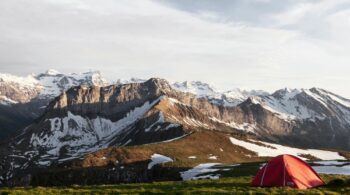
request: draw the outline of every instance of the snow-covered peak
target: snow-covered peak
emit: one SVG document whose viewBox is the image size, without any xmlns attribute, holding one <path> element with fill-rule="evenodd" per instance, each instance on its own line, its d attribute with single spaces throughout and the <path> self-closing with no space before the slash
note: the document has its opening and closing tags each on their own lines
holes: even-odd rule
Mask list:
<svg viewBox="0 0 350 195">
<path fill-rule="evenodd" d="M 221 99 L 223 100 L 223 105 L 226 106 L 233 107 L 231 106 L 236 106 L 241 103 L 248 99 L 248 98 L 252 98 L 262 96 L 268 95 L 268 93 L 263 91 L 250 91 L 238 89 L 234 89 L 234 90 L 227 91 L 222 93 Z"/>
<path fill-rule="evenodd" d="M 34 98 L 52 98 L 58 96 L 59 94 L 73 86 L 82 85 L 86 85 L 105 86 L 110 83 L 105 79 L 103 77 L 99 71 L 93 71 L 82 73 L 74 73 L 64 74 L 52 69 L 50 69 L 44 73 L 38 74 L 39 75 L 32 74 L 24 77 L 11 75 L 12 74 L 0 74 L 0 95 L 3 96 L 1 102 L 6 105 L 19 102 L 24 103 L 29 101 Z"/>
<path fill-rule="evenodd" d="M 250 97 L 255 96 L 264 96 L 269 95 L 269 93 L 261 90 L 254 90 L 250 91 L 246 90 L 242 90 L 237 88 L 227 91 L 222 91 L 216 90 L 216 88 L 206 83 L 205 83 L 198 81 L 186 81 L 182 82 L 177 82 L 172 85 L 173 88 L 180 91 L 192 93 L 199 97 L 204 97 L 209 99 L 213 103 L 225 106 L 231 107 L 236 106 L 246 100 Z"/>
<path fill-rule="evenodd" d="M 32 76 L 34 75 L 29 75 L 24 77 L 12 75 L 10 74 L 1 74 L 0 72 L 0 83 L 10 83 L 19 85 L 23 87 L 34 87 L 38 82 L 35 77 Z"/>
<path fill-rule="evenodd" d="M 72 78 L 82 83 L 83 84 L 89 85 L 104 86 L 109 84 L 109 83 L 102 75 L 100 71 L 88 71 L 90 72 L 78 73 L 72 73 L 67 75 L 67 76 Z"/>
<path fill-rule="evenodd" d="M 5 105 L 9 105 L 17 103 L 22 103 L 30 101 L 34 96 L 38 95 L 39 88 L 38 86 L 39 84 L 37 79 L 31 75 L 24 77 L 16 76 L 9 74 L 0 74 L 0 104 Z"/>
<path fill-rule="evenodd" d="M 252 96 L 265 96 L 270 95 L 270 93 L 266 91 L 262 90 L 243 90 L 242 92 L 245 94 Z"/>
<path fill-rule="evenodd" d="M 223 93 L 227 98 L 238 99 L 242 100 L 243 101 L 250 97 L 257 96 L 265 96 L 269 95 L 269 93 L 265 91 L 261 90 L 252 90 L 250 91 L 246 90 L 242 90 L 238 88 L 224 92 Z"/>
<path fill-rule="evenodd" d="M 283 88 L 285 89 L 281 89 L 276 91 L 271 95 L 277 98 L 289 99 L 294 97 L 296 95 L 302 92 L 303 90 L 304 89 L 299 89 Z"/>
<path fill-rule="evenodd" d="M 132 77 L 133 78 L 127 79 L 119 79 L 114 83 L 117 84 L 122 84 L 137 83 L 142 83 L 148 80 L 144 79 Z"/>
<path fill-rule="evenodd" d="M 326 98 L 335 102 L 336 102 L 345 107 L 350 108 L 350 99 L 347 99 L 333 93 L 325 90 L 323 89 L 317 88 L 313 88 L 309 90 L 316 92 L 314 93 L 317 93 Z"/>
<path fill-rule="evenodd" d="M 76 73 L 62 74 L 57 72 L 59 71 L 53 71 L 55 72 L 50 72 L 50 74 L 41 74 L 36 77 L 36 78 L 39 82 L 42 89 L 40 95 L 45 96 L 49 96 L 53 97 L 57 96 L 64 91 L 72 87 L 73 86 L 81 85 L 85 85 L 92 86 L 92 85 L 99 86 L 105 86 L 109 84 L 109 82 L 105 79 L 104 79 L 99 71 L 93 71 L 81 73 Z"/>
<path fill-rule="evenodd" d="M 288 121 L 295 120 L 322 118 L 324 117 L 323 113 L 318 112 L 318 109 L 314 107 L 314 100 L 309 97 L 315 95 L 309 91 L 311 90 L 303 89 L 295 89 L 285 88 L 279 90 L 268 96 L 261 96 L 258 98 L 252 98 L 252 103 L 256 104 L 260 104 L 262 106 L 266 109 L 276 114 L 281 118 Z M 312 103 L 313 107 L 310 106 Z"/>
<path fill-rule="evenodd" d="M 305 89 L 293 89 L 285 88 L 275 92 L 271 95 L 265 96 L 261 96 L 258 98 L 252 98 L 252 103 L 259 104 L 266 109 L 276 114 L 281 118 L 288 121 L 295 120 L 309 120 L 313 121 L 318 120 L 323 120 L 326 118 L 336 118 L 344 125 L 350 125 L 350 100 L 344 98 L 322 89 L 317 88 Z"/>
<path fill-rule="evenodd" d="M 218 94 L 213 87 L 206 83 L 204 83 L 200 81 L 186 81 L 182 82 L 176 82 L 171 86 L 175 89 L 183 92 L 187 92 L 192 93 L 200 97 L 214 97 Z"/>
<path fill-rule="evenodd" d="M 247 99 L 247 97 L 243 92 L 242 94 L 242 90 L 238 89 L 233 89 L 235 90 L 231 90 L 223 93 L 224 96 L 229 99 L 235 99 L 245 101 L 243 100 Z"/>
<path fill-rule="evenodd" d="M 46 78 L 67 78 L 72 79 L 78 81 L 84 82 L 87 84 L 101 85 L 105 85 L 109 83 L 102 75 L 100 71 L 92 71 L 80 73 L 72 73 L 64 74 L 52 69 L 50 69 L 44 73 L 39 74 L 38 76 L 33 76 L 38 80 L 43 80 Z"/>
<path fill-rule="evenodd" d="M 50 69 L 46 71 L 45 74 L 54 76 L 60 74 L 60 72 L 54 69 Z"/>
</svg>

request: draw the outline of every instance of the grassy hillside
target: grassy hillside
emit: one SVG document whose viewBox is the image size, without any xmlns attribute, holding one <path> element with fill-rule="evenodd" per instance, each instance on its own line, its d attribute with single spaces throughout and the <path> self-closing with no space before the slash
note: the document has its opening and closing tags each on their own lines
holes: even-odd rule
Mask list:
<svg viewBox="0 0 350 195">
<path fill-rule="evenodd" d="M 221 132 L 203 131 L 197 131 L 179 140 L 169 142 L 165 142 L 138 146 L 120 147 L 112 147 L 100 150 L 94 153 L 86 155 L 83 159 L 73 163 L 77 167 L 88 167 L 105 166 L 113 164 L 117 161 L 121 164 L 128 164 L 138 162 L 147 162 L 152 154 L 156 153 L 164 155 L 174 159 L 174 162 L 166 164 L 167 166 L 176 167 L 192 167 L 204 162 L 234 163 L 249 162 L 253 162 L 266 160 L 266 158 L 259 157 L 253 152 L 241 147 L 232 144 L 229 139 L 230 135 Z M 215 156 L 218 158 L 214 160 L 209 159 L 210 156 Z M 192 159 L 188 157 L 195 156 L 196 158 Z"/>
<path fill-rule="evenodd" d="M 0 189 L 0 194 L 77 194 L 109 194 L 113 193 L 118 194 L 141 194 L 145 193 L 188 194 L 192 193 L 195 194 L 201 193 L 202 194 L 219 193 L 242 194 L 350 194 L 350 185 L 345 183 L 331 186 L 332 185 L 306 190 L 298 190 L 287 188 L 255 188 L 249 186 L 250 176 L 243 176 L 239 177 L 225 178 L 218 180 L 203 180 L 197 181 L 175 182 L 158 182 L 152 183 L 130 184 L 110 185 L 88 186 L 83 186 L 55 187 L 51 187 L 45 188 L 41 187 L 17 188 L 4 188 Z M 322 175 L 322 178 L 327 182 L 338 178 L 344 181 L 350 178 L 349 176 L 338 176 Z"/>
</svg>

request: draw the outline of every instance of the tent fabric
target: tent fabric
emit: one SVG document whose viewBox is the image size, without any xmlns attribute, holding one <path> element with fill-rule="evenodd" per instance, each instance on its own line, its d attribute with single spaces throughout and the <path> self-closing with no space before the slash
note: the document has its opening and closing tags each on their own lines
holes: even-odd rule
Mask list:
<svg viewBox="0 0 350 195">
<path fill-rule="evenodd" d="M 272 159 L 258 171 L 257 175 L 254 178 L 251 183 L 252 186 L 259 187 L 289 187 L 301 189 L 305 189 L 323 185 L 325 184 L 315 171 L 306 162 L 302 160 L 297 157 L 290 155 L 281 155 Z"/>
</svg>

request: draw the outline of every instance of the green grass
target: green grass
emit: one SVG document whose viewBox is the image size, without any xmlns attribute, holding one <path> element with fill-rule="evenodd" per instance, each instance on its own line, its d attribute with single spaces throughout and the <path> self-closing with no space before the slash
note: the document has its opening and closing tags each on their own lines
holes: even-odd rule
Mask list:
<svg viewBox="0 0 350 195">
<path fill-rule="evenodd" d="M 21 187 L 13 188 L 0 188 L 0 194 L 36 194 L 34 195 L 47 194 L 147 194 L 151 193 L 166 194 L 219 194 L 223 193 L 234 194 L 350 194 L 350 186 L 344 185 L 334 187 L 327 186 L 306 190 L 298 190 L 287 188 L 256 188 L 248 186 L 251 179 L 251 176 L 243 176 L 239 177 L 225 178 L 218 180 L 201 180 L 197 181 L 161 182 L 150 183 L 132 184 L 107 185 L 89 186 L 80 186 L 76 185 L 67 187 L 37 187 L 19 188 Z M 343 179 L 350 179 L 350 177 L 344 176 L 338 176 L 322 175 L 323 179 L 327 182 L 336 178 Z"/>
<path fill-rule="evenodd" d="M 153 194 L 233 194 L 322 194 L 350 194 L 350 183 L 344 181 L 350 181 L 350 176 L 332 175 L 321 175 L 322 179 L 327 183 L 330 181 L 337 179 L 344 182 L 342 184 L 330 185 L 308 190 L 297 190 L 289 188 L 260 188 L 250 187 L 249 184 L 253 176 L 258 170 L 261 165 L 261 162 L 256 162 L 254 163 L 245 163 L 232 168 L 228 171 L 218 171 L 214 174 L 220 174 L 222 178 L 218 180 L 179 181 L 130 184 L 102 185 L 88 186 L 83 186 L 75 185 L 63 187 L 32 187 L 0 188 L 0 194 L 33 194 L 37 195 L 58 194 Z M 220 169 L 230 168 L 230 165 L 219 165 Z"/>
</svg>

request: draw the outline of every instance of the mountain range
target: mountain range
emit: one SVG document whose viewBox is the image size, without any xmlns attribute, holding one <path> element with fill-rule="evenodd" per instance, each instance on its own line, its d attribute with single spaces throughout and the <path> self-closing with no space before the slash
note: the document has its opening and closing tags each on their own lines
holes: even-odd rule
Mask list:
<svg viewBox="0 0 350 195">
<path fill-rule="evenodd" d="M 320 88 L 302 89 L 282 89 L 272 93 L 257 90 L 249 91 L 236 89 L 223 92 L 219 92 L 209 85 L 200 81 L 171 83 L 164 79 L 152 78 L 147 80 L 135 79 L 128 81 L 106 81 L 99 72 L 91 72 L 76 74 L 62 74 L 52 69 L 42 74 L 19 77 L 7 74 L 0 74 L 0 128 L 2 142 L 0 149 L 0 181 L 1 185 L 53 185 L 79 183 L 78 184 L 138 181 L 149 181 L 155 179 L 169 179 L 169 174 L 154 172 L 161 167 L 149 168 L 152 156 L 163 155 L 172 160 L 171 167 L 179 177 L 179 172 L 206 161 L 224 163 L 258 161 L 279 153 L 292 152 L 305 159 L 348 159 L 350 146 L 350 100 Z M 84 181 L 78 180 L 83 176 L 95 179 Z M 114 178 L 106 181 L 106 176 Z"/>
</svg>

